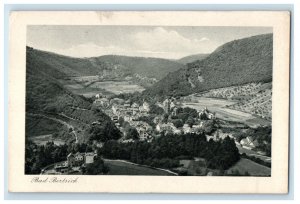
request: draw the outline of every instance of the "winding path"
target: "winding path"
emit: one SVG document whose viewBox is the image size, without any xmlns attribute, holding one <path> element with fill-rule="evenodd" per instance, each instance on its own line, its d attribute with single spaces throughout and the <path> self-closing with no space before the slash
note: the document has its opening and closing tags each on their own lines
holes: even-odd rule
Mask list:
<svg viewBox="0 0 300 204">
<path fill-rule="evenodd" d="M 35 116 L 43 117 L 44 118 L 55 121 L 66 126 L 68 129 L 72 129 L 72 132 L 69 133 L 71 133 L 75 136 L 76 142 L 77 144 L 78 142 L 78 137 L 76 132 L 74 126 L 64 121 L 57 118 L 48 116 L 43 114 L 33 113 L 27 113 L 28 115 Z"/>
</svg>

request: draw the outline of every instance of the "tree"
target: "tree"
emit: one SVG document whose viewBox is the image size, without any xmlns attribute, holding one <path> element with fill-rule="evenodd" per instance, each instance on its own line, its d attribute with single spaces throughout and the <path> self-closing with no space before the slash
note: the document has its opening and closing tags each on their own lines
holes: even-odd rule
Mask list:
<svg viewBox="0 0 300 204">
<path fill-rule="evenodd" d="M 209 134 L 213 133 L 216 129 L 214 126 L 214 121 L 212 120 L 208 120 L 203 122 L 203 126 L 202 127 L 205 133 Z"/>
<path fill-rule="evenodd" d="M 170 115 L 166 113 L 164 114 L 163 115 L 162 123 L 167 123 L 169 116 Z"/>
<path fill-rule="evenodd" d="M 126 129 L 126 139 L 131 139 L 135 140 L 139 139 L 139 134 L 137 130 L 135 130 L 137 129 L 133 127 L 129 127 L 127 131 Z"/>
<path fill-rule="evenodd" d="M 195 124 L 195 120 L 191 117 L 189 117 L 186 121 L 187 124 L 191 127 Z"/>
<path fill-rule="evenodd" d="M 156 124 L 153 122 L 154 117 L 152 116 L 153 117 L 149 116 L 142 116 L 138 118 L 138 121 L 143 121 L 150 125 L 151 127 L 155 127 Z"/>
<path fill-rule="evenodd" d="M 200 119 L 203 120 L 208 120 L 208 118 L 206 114 L 207 113 L 204 113 L 200 114 Z"/>
<path fill-rule="evenodd" d="M 240 142 L 241 140 L 247 137 L 247 134 L 246 134 L 242 132 L 239 132 L 234 134 L 236 141 Z"/>
<path fill-rule="evenodd" d="M 123 125 L 125 121 L 123 117 L 119 117 L 118 123 L 119 121 L 120 126 L 124 126 Z"/>
<path fill-rule="evenodd" d="M 107 174 L 109 172 L 109 168 L 105 165 L 103 160 L 99 157 L 95 157 L 94 162 L 90 164 L 87 164 L 84 174 L 87 175 L 96 175 Z"/>
<path fill-rule="evenodd" d="M 185 107 L 184 109 L 183 107 L 183 111 L 184 113 L 188 113 L 190 116 L 191 117 L 196 118 L 198 115 L 197 110 L 194 109 L 189 107 Z"/>
<path fill-rule="evenodd" d="M 121 137 L 121 133 L 111 121 L 104 121 L 99 124 L 96 124 L 91 127 L 89 131 L 90 135 L 90 140 L 95 140 L 103 142 L 113 139 L 117 140 L 118 139 Z"/>
<path fill-rule="evenodd" d="M 93 149 L 91 145 L 86 145 L 85 152 L 89 152 L 93 151 Z"/>
<path fill-rule="evenodd" d="M 164 109 L 158 106 L 159 105 L 151 104 L 150 107 L 150 111 L 149 112 L 150 114 L 161 115 L 164 113 Z"/>
<path fill-rule="evenodd" d="M 172 121 L 175 127 L 178 128 L 183 127 L 184 124 L 182 120 L 181 119 L 177 119 Z"/>
<path fill-rule="evenodd" d="M 179 113 L 177 116 L 178 119 L 180 119 L 185 123 L 187 122 L 185 121 L 189 118 L 189 114 L 187 113 Z"/>
</svg>

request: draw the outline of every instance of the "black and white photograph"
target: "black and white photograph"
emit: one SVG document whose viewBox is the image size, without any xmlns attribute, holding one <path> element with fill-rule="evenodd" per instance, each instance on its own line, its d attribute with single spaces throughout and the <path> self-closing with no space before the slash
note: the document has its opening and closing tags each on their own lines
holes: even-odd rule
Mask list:
<svg viewBox="0 0 300 204">
<path fill-rule="evenodd" d="M 164 193 L 288 193 L 289 159 L 289 101 L 290 13 L 286 11 L 236 11 L 232 12 L 218 11 L 197 12 L 193 11 L 39 11 L 35 12 L 13 12 L 10 16 L 9 131 L 9 192 L 15 192 Z"/>
<path fill-rule="evenodd" d="M 272 86 L 273 54 L 273 27 L 195 26 L 109 26 L 85 25 L 28 25 L 26 43 L 26 73 L 25 174 L 58 175 L 130 175 L 173 176 L 237 176 L 270 177 L 272 165 Z"/>
</svg>

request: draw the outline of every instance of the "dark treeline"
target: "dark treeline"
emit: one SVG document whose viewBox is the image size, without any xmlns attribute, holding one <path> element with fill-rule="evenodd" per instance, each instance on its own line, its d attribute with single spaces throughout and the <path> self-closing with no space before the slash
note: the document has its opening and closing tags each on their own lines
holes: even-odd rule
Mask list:
<svg viewBox="0 0 300 204">
<path fill-rule="evenodd" d="M 98 150 L 98 156 L 102 155 L 107 158 L 114 159 L 121 159 L 130 161 L 135 163 L 147 165 L 154 167 L 168 168 L 169 169 L 179 166 L 179 159 L 186 158 L 200 157 L 206 159 L 207 167 L 212 169 L 223 170 L 227 169 L 237 162 L 240 158 L 239 152 L 235 145 L 234 141 L 228 137 L 223 140 L 217 141 L 211 140 L 207 141 L 204 134 L 192 134 L 178 135 L 168 134 L 155 139 L 150 143 L 142 141 L 136 141 L 132 143 L 120 143 L 115 140 L 110 140 L 104 143 L 104 146 Z M 52 142 L 49 142 L 44 145 L 39 146 L 28 140 L 26 142 L 25 167 L 25 174 L 39 174 L 43 168 L 54 163 L 67 160 L 67 155 L 71 152 L 89 152 L 96 148 L 91 145 L 83 144 L 56 145 Z M 94 170 L 86 172 L 89 174 L 95 174 Z M 103 173 L 107 173 L 107 169 L 103 168 Z M 88 170 L 95 169 L 91 166 Z"/>
<path fill-rule="evenodd" d="M 207 141 L 204 134 L 192 134 L 178 135 L 168 134 L 164 136 L 154 139 L 153 142 L 149 143 L 141 141 L 136 141 L 132 143 L 119 143 L 113 140 L 107 141 L 101 149 L 99 153 L 103 155 L 104 157 L 112 159 L 121 159 L 128 160 L 135 163 L 148 165 L 154 167 L 171 168 L 179 166 L 179 157 L 198 157 L 205 158 L 207 162 L 207 167 L 213 169 L 226 170 L 240 159 L 239 153 L 234 141 L 228 137 L 223 140 L 217 141 L 211 140 Z"/>
</svg>

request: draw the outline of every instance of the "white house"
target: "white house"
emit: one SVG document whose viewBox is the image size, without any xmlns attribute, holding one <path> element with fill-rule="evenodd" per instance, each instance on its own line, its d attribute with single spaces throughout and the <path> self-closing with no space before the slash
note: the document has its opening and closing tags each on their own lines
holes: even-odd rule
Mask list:
<svg viewBox="0 0 300 204">
<path fill-rule="evenodd" d="M 149 103 L 145 102 L 143 104 L 143 109 L 147 112 L 151 111 L 150 110 L 150 106 Z"/>
<path fill-rule="evenodd" d="M 257 146 L 258 144 L 258 142 L 256 141 L 252 141 L 254 140 L 250 137 L 247 137 L 243 139 L 240 141 L 240 145 L 241 144 L 243 148 L 251 150 Z"/>
<path fill-rule="evenodd" d="M 88 164 L 95 162 L 94 161 L 94 157 L 98 155 L 93 152 L 87 152 L 89 153 L 85 153 L 85 163 Z"/>
</svg>

